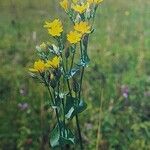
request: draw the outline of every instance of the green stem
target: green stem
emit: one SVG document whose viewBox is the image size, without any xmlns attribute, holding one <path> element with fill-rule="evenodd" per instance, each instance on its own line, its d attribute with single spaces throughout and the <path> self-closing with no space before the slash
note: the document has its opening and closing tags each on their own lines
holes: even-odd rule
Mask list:
<svg viewBox="0 0 150 150">
<path fill-rule="evenodd" d="M 72 97 L 71 89 L 69 81 L 69 79 L 67 79 L 67 84 L 69 91 L 69 92 Z M 65 76 L 66 75 L 66 71 L 64 65 L 62 54 L 61 55 L 62 61 L 62 65 Z"/>
<path fill-rule="evenodd" d="M 62 103 L 63 111 L 63 123 L 65 127 L 65 108 L 64 99 L 62 99 Z M 59 97 L 60 89 L 59 91 L 60 85 L 60 81 L 58 81 L 58 90 L 57 88 L 58 95 Z"/>
<path fill-rule="evenodd" d="M 80 149 L 83 150 L 84 149 L 83 146 L 82 142 L 83 144 L 82 140 L 81 131 L 79 123 L 78 115 L 76 115 L 76 123 L 79 136 L 80 145 Z"/>
<path fill-rule="evenodd" d="M 55 104 L 53 100 L 53 97 L 50 89 L 48 85 L 47 84 L 48 91 L 53 105 Z"/>
<path fill-rule="evenodd" d="M 68 70 L 68 58 L 66 58 L 66 63 L 65 61 L 66 65 L 66 70 Z"/>
<path fill-rule="evenodd" d="M 102 111 L 103 106 L 103 102 L 104 94 L 103 96 L 104 92 L 102 88 L 101 90 L 100 94 L 101 93 L 100 97 L 100 101 L 99 114 L 99 121 L 98 126 L 97 139 L 96 150 L 99 150 L 99 141 L 101 141 L 102 137 L 101 129 L 102 121 L 102 115 L 103 109 Z"/>
<path fill-rule="evenodd" d="M 83 52 L 82 45 L 82 41 L 80 41 L 80 49 L 81 55 L 81 59 L 83 59 Z"/>
<path fill-rule="evenodd" d="M 67 79 L 67 84 L 69 91 L 70 96 L 72 97 L 72 93 L 69 81 L 69 79 Z"/>
<path fill-rule="evenodd" d="M 82 67 L 82 69 L 80 81 L 80 85 L 79 96 L 78 95 L 79 98 L 79 102 L 81 98 L 82 85 L 83 79 L 83 78 L 85 67 Z"/>
<path fill-rule="evenodd" d="M 82 140 L 81 131 L 79 123 L 78 113 L 76 116 L 76 124 L 78 132 L 79 139 L 80 143 L 80 149 L 83 150 L 84 148 L 82 142 L 83 144 Z M 81 78 L 80 77 L 80 81 L 79 85 L 80 83 L 80 88 L 78 98 L 78 104 L 80 102 L 81 96 L 82 84 L 84 72 L 84 67 L 82 67 Z M 82 58 L 83 56 L 83 52 L 82 45 L 82 41 L 80 41 L 80 47 L 81 55 L 81 59 L 84 59 Z"/>
<path fill-rule="evenodd" d="M 78 114 L 76 114 L 76 126 L 77 126 L 77 131 L 78 131 L 79 141 L 80 141 L 80 148 L 82 150 L 84 149 L 83 144 L 82 144 L 84 142 L 82 141 L 82 135 L 81 135 L 80 123 L 79 122 Z M 78 96 L 76 92 L 75 95 L 78 100 Z M 78 103 L 78 102 L 77 102 Z M 78 104 L 77 104 L 78 105 Z"/>
<path fill-rule="evenodd" d="M 55 111 L 58 124 L 59 128 L 59 133 L 61 138 L 61 124 L 60 123 L 58 110 L 59 109 L 55 108 Z M 56 104 L 55 97 L 55 89 L 53 89 L 53 92 L 55 104 Z M 60 144 L 60 149 L 63 150 L 62 144 L 61 146 Z"/>
<path fill-rule="evenodd" d="M 79 123 L 78 114 L 76 116 L 76 124 L 78 132 L 79 137 L 80 145 L 81 150 L 85 149 L 83 147 L 83 146 L 82 142 L 83 144 L 82 140 L 81 131 Z M 83 78 L 84 72 L 84 68 L 83 66 L 80 80 L 80 87 L 78 99 L 78 104 L 80 102 L 81 96 L 81 90 Z"/>
<path fill-rule="evenodd" d="M 59 114 L 57 108 L 54 109 L 56 114 L 56 118 L 57 118 L 58 126 L 59 126 L 59 133 L 61 137 L 61 126 L 60 126 Z M 53 97 L 50 89 L 49 86 L 46 87 L 48 88 L 49 94 L 50 95 L 53 105 L 55 105 L 56 102 L 55 102 L 55 100 L 53 100 Z M 55 99 L 55 93 L 54 93 L 54 99 Z M 61 146 L 61 150 L 62 150 L 62 146 Z M 54 91 L 55 92 L 55 91 Z"/>
<path fill-rule="evenodd" d="M 70 73 L 72 69 L 75 56 L 75 52 L 73 52 L 71 63 L 70 70 Z"/>
</svg>

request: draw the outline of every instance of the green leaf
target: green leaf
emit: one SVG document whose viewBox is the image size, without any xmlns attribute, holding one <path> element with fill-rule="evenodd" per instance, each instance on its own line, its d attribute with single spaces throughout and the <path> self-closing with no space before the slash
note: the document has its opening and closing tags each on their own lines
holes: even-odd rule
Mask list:
<svg viewBox="0 0 150 150">
<path fill-rule="evenodd" d="M 67 72 L 65 76 L 68 80 L 69 79 L 76 75 L 76 73 L 80 70 L 80 66 L 78 65 L 74 68 L 70 70 L 72 71 L 69 71 L 68 74 Z"/>
<path fill-rule="evenodd" d="M 73 97 L 69 96 L 67 96 L 66 99 L 65 115 L 65 116 L 67 119 L 71 119 L 76 115 L 79 113 L 83 112 L 87 107 L 87 104 L 82 100 L 81 99 L 79 103 L 79 100 Z"/>
<path fill-rule="evenodd" d="M 50 135 L 50 143 L 52 147 L 60 146 L 59 145 L 59 138 L 60 140 L 59 128 L 58 123 L 52 131 Z"/>
<path fill-rule="evenodd" d="M 82 100 L 80 100 L 80 102 L 77 108 L 77 112 L 80 113 L 84 111 L 87 107 L 87 104 Z"/>
<path fill-rule="evenodd" d="M 74 115 L 74 110 L 75 112 L 74 108 L 74 104 L 76 100 L 76 99 L 70 96 L 67 96 L 66 99 L 65 114 L 67 115 L 65 115 L 67 119 L 72 118 Z"/>
<path fill-rule="evenodd" d="M 63 134 L 62 132 L 63 135 L 60 139 L 60 143 L 61 145 L 70 144 L 74 144 L 75 143 L 75 139 L 73 134 L 70 129 L 69 129 L 65 126 L 63 130 Z"/>
<path fill-rule="evenodd" d="M 88 55 L 85 54 L 81 59 L 79 63 L 78 62 L 78 66 L 81 66 L 79 67 L 84 66 L 84 67 L 88 66 L 88 65 L 90 61 L 90 57 L 89 59 Z"/>
<path fill-rule="evenodd" d="M 69 128 L 67 128 L 67 126 L 62 123 L 64 122 L 60 122 L 59 126 L 58 123 L 52 131 L 50 135 L 50 144 L 53 148 L 59 146 L 63 146 L 67 144 L 73 144 L 75 143 L 75 139 L 73 134 Z M 60 131 L 61 129 L 61 134 L 60 136 Z M 60 125 L 60 129 L 59 128 Z"/>
<path fill-rule="evenodd" d="M 74 107 L 71 107 L 70 109 L 65 116 L 66 116 L 67 119 L 72 118 L 74 115 L 75 110 Z"/>
<path fill-rule="evenodd" d="M 55 105 L 52 105 L 52 108 L 55 109 L 59 109 L 61 104 L 61 99 L 58 97 L 56 97 L 55 100 Z"/>
</svg>

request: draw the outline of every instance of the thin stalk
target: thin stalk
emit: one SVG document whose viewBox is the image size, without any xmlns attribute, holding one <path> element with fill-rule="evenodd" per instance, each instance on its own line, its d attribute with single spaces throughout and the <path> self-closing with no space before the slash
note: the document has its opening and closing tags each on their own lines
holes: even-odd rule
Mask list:
<svg viewBox="0 0 150 150">
<path fill-rule="evenodd" d="M 54 100 L 53 97 L 52 93 L 50 89 L 50 88 L 45 79 L 46 78 L 42 76 L 44 81 L 49 93 L 52 103 L 52 105 L 55 105 L 55 100 L 54 102 L 55 97 L 55 93 L 54 96 Z M 60 125 L 59 116 L 57 108 L 55 110 L 54 108 L 56 115 L 57 120 L 59 127 L 60 135 L 61 137 L 61 130 Z"/>
<path fill-rule="evenodd" d="M 71 89 L 69 81 L 69 79 L 67 79 L 67 84 L 69 91 L 69 92 L 72 97 Z M 63 59 L 62 60 L 62 65 L 64 73 L 65 75 L 66 73 L 66 68 L 65 70 Z M 61 58 L 63 58 L 62 55 L 61 53 Z"/>
<path fill-rule="evenodd" d="M 81 98 L 82 85 L 83 79 L 83 78 L 85 67 L 82 67 L 82 69 L 80 81 L 80 85 L 79 96 L 78 95 L 79 98 L 79 102 Z"/>
<path fill-rule="evenodd" d="M 60 124 L 59 115 L 57 108 L 53 109 L 55 110 L 57 120 L 59 128 L 59 133 L 61 137 L 61 128 Z M 55 100 L 53 100 L 53 97 L 50 89 L 49 86 L 47 86 L 49 93 L 50 96 L 53 104 L 54 106 L 56 102 L 55 101 Z M 54 92 L 54 99 L 55 99 L 55 90 Z M 62 146 L 60 146 L 61 150 L 63 150 Z"/>
<path fill-rule="evenodd" d="M 78 113 L 76 116 L 76 124 L 78 132 L 79 139 L 80 143 L 80 149 L 83 150 L 84 148 L 82 142 L 83 144 L 82 140 L 81 131 L 79 123 Z M 78 104 L 80 102 L 81 96 L 81 90 L 83 78 L 84 72 L 84 68 L 83 66 L 80 80 L 80 87 L 78 99 Z"/>
<path fill-rule="evenodd" d="M 78 114 L 76 114 L 76 124 L 78 132 L 79 139 L 80 143 L 80 149 L 83 150 L 84 149 L 82 139 L 80 126 L 79 121 Z M 80 88 L 78 98 L 78 104 L 80 102 L 81 96 L 82 83 L 84 72 L 84 67 L 82 67 L 82 69 L 80 81 Z M 81 54 L 81 58 L 82 60 L 83 52 L 82 45 L 82 41 L 80 41 L 80 48 Z"/>
<path fill-rule="evenodd" d="M 83 150 L 84 148 L 82 142 L 83 144 L 82 140 L 81 131 L 79 123 L 78 115 L 76 115 L 76 123 L 79 136 L 80 144 L 80 149 Z"/>
<path fill-rule="evenodd" d="M 96 150 L 99 150 L 99 141 L 101 141 L 102 137 L 101 129 L 102 123 L 102 117 L 103 109 L 102 111 L 103 106 L 103 102 L 104 94 L 103 96 L 104 92 L 102 87 L 101 91 L 100 100 L 99 114 L 99 121 L 98 126 L 97 139 Z"/>
<path fill-rule="evenodd" d="M 64 99 L 62 99 L 63 112 L 63 123 L 65 127 L 65 108 Z M 58 87 L 57 92 L 59 97 L 60 89 L 59 91 L 60 85 L 60 81 L 58 81 Z"/>
<path fill-rule="evenodd" d="M 83 51 L 82 46 L 82 42 L 80 40 L 80 49 L 81 55 L 81 59 L 83 59 Z"/>
<path fill-rule="evenodd" d="M 67 79 L 67 84 L 69 91 L 70 96 L 72 97 L 72 93 L 69 81 L 69 79 Z"/>
<path fill-rule="evenodd" d="M 77 48 L 74 48 L 74 52 L 73 53 L 70 67 L 70 72 L 69 70 L 70 74 L 73 67 L 74 60 L 75 56 L 75 49 Z M 67 79 L 67 83 L 70 95 L 72 98 L 72 93 L 69 81 L 69 79 Z"/>
<path fill-rule="evenodd" d="M 94 12 L 93 16 L 92 21 L 91 25 L 92 23 L 92 28 L 95 20 L 96 13 L 98 6 L 99 5 L 95 6 L 94 11 Z"/>
<path fill-rule="evenodd" d="M 47 88 L 51 99 L 50 104 L 52 101 L 53 106 L 54 104 L 53 97 L 49 86 L 47 82 L 46 81 L 45 77 L 40 73 L 40 74 L 43 79 L 44 83 Z"/>
<path fill-rule="evenodd" d="M 57 108 L 55 108 L 56 115 L 59 127 L 60 129 L 60 125 L 59 114 Z M 56 97 L 55 94 L 55 89 L 53 90 L 54 100 L 55 105 L 56 104 L 55 97 Z M 60 136 L 61 134 L 61 128 L 60 130 Z"/>
<path fill-rule="evenodd" d="M 65 61 L 66 65 L 66 70 L 68 70 L 68 58 L 66 58 L 66 63 Z"/>
<path fill-rule="evenodd" d="M 63 112 L 63 123 L 65 127 L 65 107 L 64 100 L 62 100 Z"/>
<path fill-rule="evenodd" d="M 76 124 L 79 138 L 80 144 L 80 149 L 83 150 L 84 148 L 82 142 L 83 144 L 82 138 L 80 126 L 79 121 L 78 115 L 76 115 Z M 77 93 L 76 92 L 75 95 L 77 99 L 78 97 Z M 77 103 L 78 103 L 78 102 L 77 101 Z"/>
<path fill-rule="evenodd" d="M 47 88 L 51 99 L 53 105 L 56 103 L 54 102 L 52 94 L 49 86 L 47 84 Z"/>
<path fill-rule="evenodd" d="M 73 52 L 71 63 L 70 68 L 70 73 L 72 69 L 75 56 L 75 52 Z"/>
<path fill-rule="evenodd" d="M 59 133 L 61 137 L 61 127 L 59 117 L 58 109 L 56 108 L 55 107 L 55 111 L 58 124 L 59 128 Z M 56 104 L 55 97 L 55 90 L 54 88 L 53 92 L 55 104 Z M 61 146 L 60 144 L 60 149 L 63 150 L 62 144 Z"/>
</svg>

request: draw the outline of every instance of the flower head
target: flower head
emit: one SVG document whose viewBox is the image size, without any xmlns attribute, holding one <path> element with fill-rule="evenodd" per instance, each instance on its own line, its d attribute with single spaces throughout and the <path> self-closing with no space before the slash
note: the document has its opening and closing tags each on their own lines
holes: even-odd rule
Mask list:
<svg viewBox="0 0 150 150">
<path fill-rule="evenodd" d="M 102 2 L 104 0 L 94 0 L 95 3 L 98 4 Z"/>
<path fill-rule="evenodd" d="M 88 8 L 89 7 L 87 2 L 86 4 L 84 3 L 80 5 L 78 4 L 72 6 L 72 9 L 81 14 L 85 12 Z"/>
<path fill-rule="evenodd" d="M 88 0 L 86 1 L 90 4 L 93 4 L 94 2 L 94 0 Z"/>
<path fill-rule="evenodd" d="M 80 23 L 76 23 L 74 27 L 74 29 L 82 34 L 82 35 L 86 33 L 90 33 L 91 26 L 87 23 L 89 22 L 85 22 L 81 21 Z"/>
<path fill-rule="evenodd" d="M 56 19 L 52 22 L 47 22 L 46 20 L 44 27 L 48 29 L 49 34 L 53 36 L 60 36 L 63 31 L 63 29 L 62 22 L 58 19 Z"/>
<path fill-rule="evenodd" d="M 58 69 L 57 68 L 59 67 L 60 63 L 60 57 L 56 56 L 51 60 L 48 60 L 45 65 L 45 67 L 50 68 Z"/>
<path fill-rule="evenodd" d="M 98 4 L 102 2 L 104 0 L 88 0 L 86 1 L 90 4 Z"/>
<path fill-rule="evenodd" d="M 72 31 L 68 34 L 67 35 L 67 40 L 72 44 L 76 44 L 77 43 L 81 40 L 82 34 L 81 34 L 76 31 Z"/>
<path fill-rule="evenodd" d="M 40 72 L 40 73 L 44 72 L 45 68 L 45 64 L 43 60 L 39 60 L 34 62 L 34 67 L 33 68 L 29 68 L 29 71 L 34 72 Z"/>
<path fill-rule="evenodd" d="M 60 3 L 61 7 L 66 11 L 68 8 L 68 0 L 62 0 Z"/>
<path fill-rule="evenodd" d="M 76 4 L 78 1 L 79 0 L 72 0 L 72 2 Z"/>
</svg>

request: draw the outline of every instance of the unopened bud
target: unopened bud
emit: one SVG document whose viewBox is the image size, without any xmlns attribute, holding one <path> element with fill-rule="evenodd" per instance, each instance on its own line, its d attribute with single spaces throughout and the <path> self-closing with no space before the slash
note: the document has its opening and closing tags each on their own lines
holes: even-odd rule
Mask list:
<svg viewBox="0 0 150 150">
<path fill-rule="evenodd" d="M 78 84 L 77 79 L 73 78 L 72 84 L 72 88 L 75 93 L 78 93 L 80 88 L 79 83 Z"/>
<path fill-rule="evenodd" d="M 70 55 L 70 49 L 68 47 L 65 51 L 65 56 L 67 59 Z"/>
</svg>

